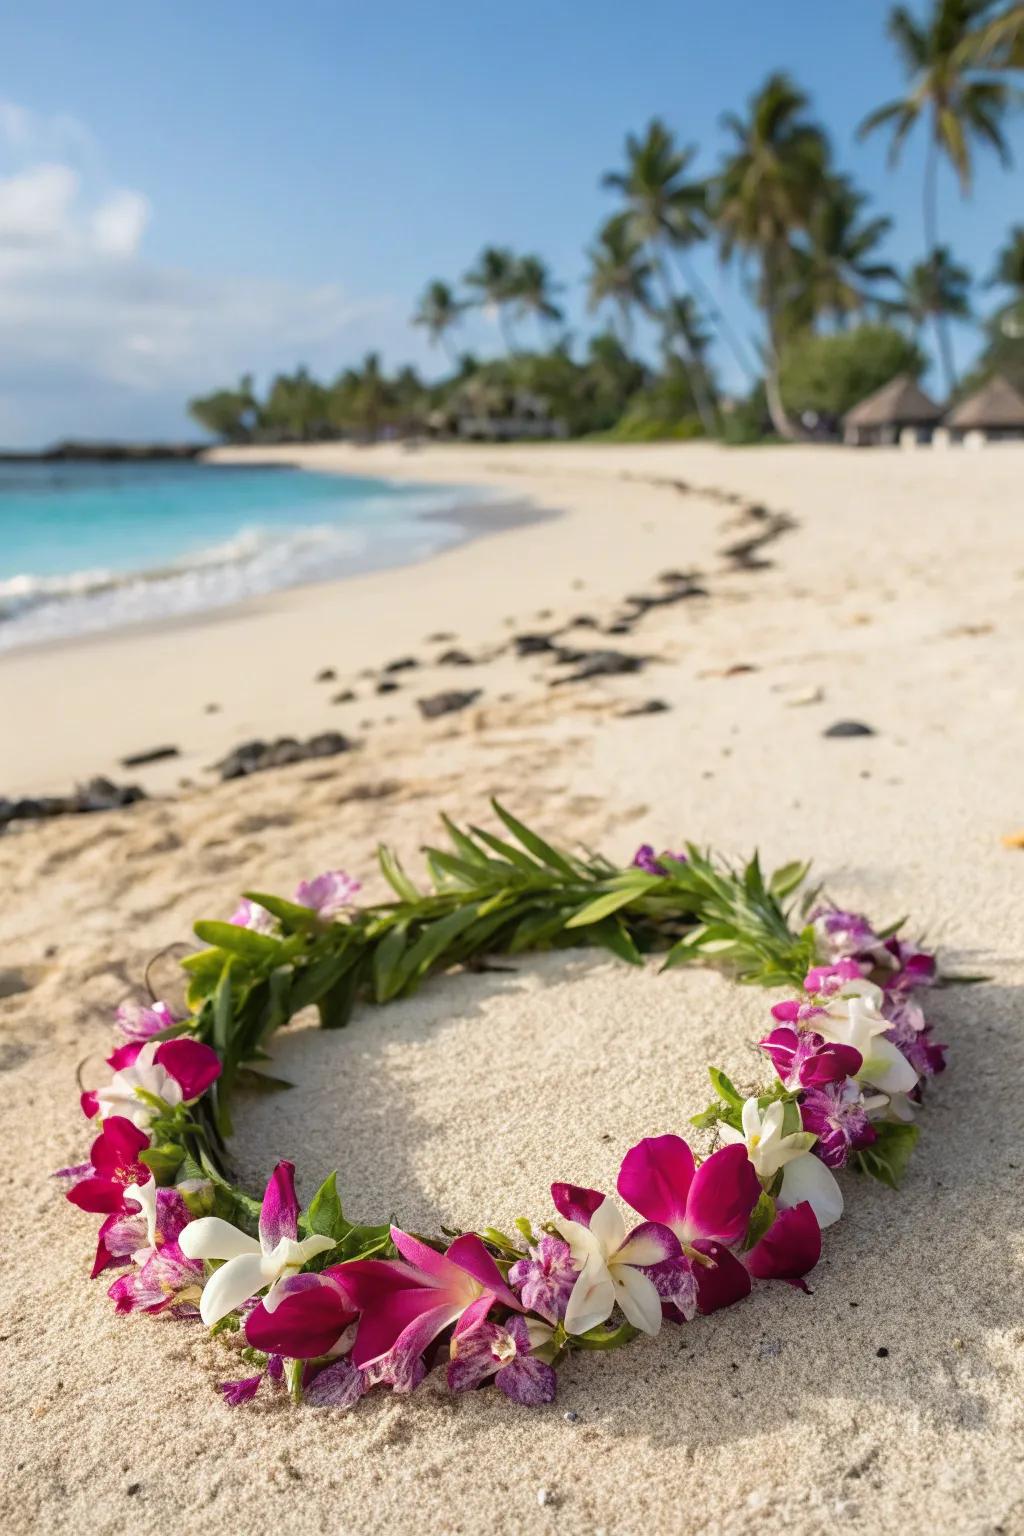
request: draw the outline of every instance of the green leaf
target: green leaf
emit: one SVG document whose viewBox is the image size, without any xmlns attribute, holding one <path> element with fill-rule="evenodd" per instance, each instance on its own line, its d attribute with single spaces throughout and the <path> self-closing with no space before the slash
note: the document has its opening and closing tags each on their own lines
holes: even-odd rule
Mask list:
<svg viewBox="0 0 1024 1536">
<path fill-rule="evenodd" d="M 494 810 L 507 828 L 526 850 L 543 864 L 571 878 L 576 878 L 579 872 L 566 858 L 504 809 L 497 800 L 492 799 L 491 803 Z"/>
<path fill-rule="evenodd" d="M 386 846 L 382 844 L 378 848 L 378 861 L 385 878 L 401 900 L 413 904 L 421 901 L 421 895 L 417 887 L 405 873 L 397 856 Z"/>
<path fill-rule="evenodd" d="M 165 1143 L 158 1146 L 147 1148 L 139 1154 L 139 1160 L 152 1171 L 156 1183 L 160 1185 L 168 1185 L 172 1183 L 185 1157 L 185 1148 L 174 1143 Z"/>
<path fill-rule="evenodd" d="M 401 984 L 403 988 L 421 977 L 443 954 L 452 941 L 474 922 L 478 915 L 478 906 L 474 903 L 465 907 L 457 908 L 445 916 L 428 924 L 408 951 L 400 965 Z"/>
<path fill-rule="evenodd" d="M 406 947 L 406 923 L 402 922 L 394 925 L 377 945 L 373 955 L 373 981 L 375 998 L 378 1003 L 383 1003 L 391 999 L 401 986 L 401 974 L 398 966 Z"/>
<path fill-rule="evenodd" d="M 894 1190 L 898 1188 L 906 1169 L 919 1136 L 919 1126 L 910 1123 L 882 1122 L 876 1124 L 877 1138 L 873 1143 L 855 1154 L 855 1163 L 858 1168 Z"/>
<path fill-rule="evenodd" d="M 718 1068 L 710 1067 L 708 1073 L 713 1089 L 721 1099 L 736 1107 L 741 1108 L 745 1102 L 744 1098 L 736 1088 L 726 1074 Z"/>
<path fill-rule="evenodd" d="M 596 943 L 628 963 L 638 966 L 644 965 L 643 957 L 638 950 L 633 939 L 625 925 L 615 916 L 603 919 L 600 923 L 590 925 L 588 930 Z"/>
<path fill-rule="evenodd" d="M 337 1172 L 332 1172 L 324 1181 L 313 1197 L 305 1214 L 305 1224 L 309 1232 L 330 1237 L 337 1243 L 341 1243 L 350 1231 L 350 1224 L 345 1220 L 340 1199 L 337 1190 Z"/>
<path fill-rule="evenodd" d="M 744 1250 L 748 1250 L 756 1245 L 772 1226 L 776 1212 L 775 1201 L 763 1189 L 751 1215 L 742 1246 Z"/>
<path fill-rule="evenodd" d="M 282 941 L 273 937 L 223 921 L 201 920 L 194 925 L 195 934 L 205 943 L 216 946 L 221 950 L 258 964 L 273 964 L 279 955 Z"/>
<path fill-rule="evenodd" d="M 253 1237 L 257 1236 L 262 1203 L 225 1183 L 217 1182 L 214 1186 L 214 1211 L 216 1215 Z"/>
<path fill-rule="evenodd" d="M 772 873 L 769 882 L 769 890 L 772 896 L 781 902 L 804 882 L 811 867 L 805 861 L 792 861 Z"/>
<path fill-rule="evenodd" d="M 243 1066 L 238 1069 L 235 1081 L 238 1087 L 251 1091 L 265 1094 L 278 1092 L 290 1089 L 294 1086 L 291 1082 L 247 1066 Z"/>
<path fill-rule="evenodd" d="M 266 893 L 248 891 L 244 893 L 247 899 L 262 907 L 278 920 L 287 933 L 307 933 L 314 934 L 322 932 L 325 925 L 323 920 L 311 909 L 297 903 Z"/>
<path fill-rule="evenodd" d="M 570 917 L 565 924 L 566 929 L 580 928 L 601 921 L 644 894 L 649 889 L 660 882 L 660 877 L 648 877 L 642 886 L 631 884 L 623 888 L 607 892 L 587 903 Z"/>
<path fill-rule="evenodd" d="M 607 1325 L 599 1325 L 578 1336 L 570 1336 L 574 1347 L 589 1350 L 608 1350 L 622 1347 L 636 1337 L 639 1331 L 627 1321 L 610 1329 Z"/>
</svg>

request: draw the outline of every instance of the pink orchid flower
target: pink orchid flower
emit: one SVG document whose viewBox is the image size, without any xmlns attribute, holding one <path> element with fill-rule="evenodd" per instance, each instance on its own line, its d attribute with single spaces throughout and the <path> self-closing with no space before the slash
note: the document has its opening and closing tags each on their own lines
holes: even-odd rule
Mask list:
<svg viewBox="0 0 1024 1536">
<path fill-rule="evenodd" d="M 221 1073 L 221 1064 L 216 1052 L 204 1043 L 183 1036 L 164 1041 L 129 1042 L 115 1050 L 107 1060 L 115 1074 L 107 1086 L 81 1094 L 81 1105 L 88 1119 L 98 1115 L 104 1120 L 111 1116 L 123 1117 L 140 1129 L 147 1127 L 155 1115 L 153 1107 L 138 1095 L 139 1089 L 172 1107 L 198 1099 Z"/>
<path fill-rule="evenodd" d="M 123 1209 L 125 1191 L 130 1186 L 144 1184 L 152 1178 L 151 1170 L 139 1160 L 139 1154 L 150 1147 L 150 1137 L 122 1115 L 112 1115 L 104 1121 L 100 1135 L 94 1141 L 90 1150 L 90 1173 L 67 1191 L 66 1198 L 82 1210 L 110 1215 Z"/>
<path fill-rule="evenodd" d="M 143 1042 L 181 1022 L 166 1002 L 155 1001 L 149 1004 L 127 1002 L 120 1004 L 115 1013 L 116 1027 L 125 1040 Z"/>
<path fill-rule="evenodd" d="M 226 1261 L 208 1278 L 202 1294 L 200 1314 L 205 1325 L 212 1326 L 266 1287 L 270 1287 L 262 1305 L 271 1313 L 288 1292 L 282 1283 L 299 1272 L 309 1260 L 335 1246 L 333 1239 L 320 1233 L 298 1240 L 298 1205 L 294 1184 L 294 1165 L 284 1159 L 278 1163 L 266 1187 L 260 1215 L 258 1241 L 221 1218 L 206 1216 L 191 1222 L 180 1235 L 179 1246 L 187 1258 Z"/>
<path fill-rule="evenodd" d="M 682 1246 L 679 1260 L 652 1276 L 661 1300 L 688 1318 L 696 1312 L 709 1313 L 742 1299 L 750 1290 L 749 1274 L 729 1249 L 744 1236 L 762 1187 L 743 1149 L 725 1147 L 697 1166 L 687 1142 L 674 1135 L 646 1139 L 625 1154 L 617 1185 L 620 1195 L 644 1216 L 665 1224 Z"/>
<path fill-rule="evenodd" d="M 780 1210 L 768 1231 L 744 1256 L 744 1262 L 750 1274 L 757 1278 L 769 1280 L 783 1280 L 803 1290 L 808 1290 L 804 1277 L 817 1265 L 821 1254 L 821 1229 L 813 1208 L 806 1201 L 789 1208 Z"/>
<path fill-rule="evenodd" d="M 241 898 L 229 921 L 233 925 L 258 933 L 269 935 L 276 932 L 278 926 L 276 918 L 263 907 L 247 898 Z"/>
<path fill-rule="evenodd" d="M 392 1227 L 391 1234 L 402 1260 L 354 1260 L 327 1271 L 339 1280 L 361 1314 L 351 1358 L 355 1367 L 367 1371 L 372 1380 L 389 1382 L 396 1391 L 411 1391 L 426 1374 L 422 1354 L 444 1329 L 463 1318 L 482 1322 L 496 1303 L 518 1313 L 522 1303 L 507 1286 L 492 1256 L 476 1234 L 466 1234 L 454 1240 L 444 1255 L 402 1230 Z"/>
<path fill-rule="evenodd" d="M 172 1188 L 155 1189 L 151 1184 L 139 1191 L 140 1212 L 112 1215 L 102 1227 L 96 1262 L 105 1251 L 104 1267 L 131 1259 L 134 1267 L 114 1281 L 107 1292 L 120 1314 L 141 1310 L 154 1315 L 166 1311 L 177 1317 L 196 1316 L 204 1277 L 203 1265 L 187 1258 L 181 1251 L 177 1240 L 191 1216 L 179 1191 Z"/>
<path fill-rule="evenodd" d="M 294 899 L 297 904 L 308 908 L 325 920 L 332 920 L 351 904 L 362 885 L 342 870 L 330 870 L 322 873 L 309 881 L 302 881 L 296 889 Z"/>
<path fill-rule="evenodd" d="M 339 1277 L 338 1269 L 316 1273 L 302 1273 L 285 1278 L 278 1284 L 276 1303 L 271 1311 L 262 1300 L 248 1315 L 244 1327 L 248 1344 L 266 1353 L 293 1359 L 314 1359 L 335 1353 L 358 1317 L 349 1293 Z"/>
<path fill-rule="evenodd" d="M 759 1042 L 760 1048 L 769 1056 L 782 1083 L 790 1092 L 844 1081 L 848 1077 L 853 1077 L 861 1068 L 863 1059 L 859 1051 L 850 1046 L 826 1041 L 823 1036 L 812 1030 L 799 1030 L 791 1025 L 782 1025 L 772 1031 Z"/>
</svg>

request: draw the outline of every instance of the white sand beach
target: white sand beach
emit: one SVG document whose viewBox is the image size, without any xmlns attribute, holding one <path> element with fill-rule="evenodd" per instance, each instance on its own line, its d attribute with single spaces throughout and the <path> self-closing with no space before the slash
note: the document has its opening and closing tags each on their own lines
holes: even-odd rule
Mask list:
<svg viewBox="0 0 1024 1536">
<path fill-rule="evenodd" d="M 3 1253 L 6 1386 L 0 1411 L 4 1527 L 10 1532 L 382 1531 L 630 1533 L 1024 1532 L 1019 1090 L 1024 1029 L 1024 854 L 1001 841 L 1024 824 L 1024 445 L 969 452 L 582 446 L 280 449 L 279 458 L 324 469 L 486 486 L 560 515 L 477 537 L 425 563 L 289 592 L 210 617 L 0 657 L 0 793 L 59 792 L 92 773 L 139 780 L 153 798 L 120 812 L 14 825 L 0 837 L 0 1121 L 6 1156 Z M 299 878 L 341 864 L 379 894 L 373 846 L 386 838 L 413 868 L 441 813 L 486 822 L 491 794 L 548 834 L 626 859 L 640 840 L 671 847 L 682 837 L 775 862 L 809 856 L 831 895 L 886 922 L 907 914 L 952 967 L 989 978 L 928 999 L 951 1066 L 930 1091 L 916 1157 L 900 1193 L 847 1177 L 847 1217 L 828 1233 L 810 1294 L 762 1285 L 746 1303 L 614 1353 L 572 1357 L 553 1407 L 522 1410 L 489 1391 L 450 1398 L 433 1375 L 410 1399 L 375 1392 L 349 1414 L 291 1410 L 283 1396 L 229 1409 L 214 1384 L 239 1372 L 229 1344 L 194 1325 L 115 1316 L 102 1281 L 88 1281 L 95 1222 L 67 1205 L 48 1172 L 86 1154 L 76 1077 L 92 1083 L 110 1041 L 113 1007 L 142 992 L 146 962 L 253 886 L 289 893 Z M 771 997 L 706 973 L 636 971 L 582 951 L 514 960 L 514 971 L 437 979 L 412 1000 L 361 1012 L 340 1035 L 297 1026 L 277 1043 L 277 1068 L 300 1086 L 239 1113 L 238 1157 L 254 1190 L 279 1156 L 294 1158 L 305 1196 L 333 1166 L 351 1215 L 430 1228 L 547 1217 L 552 1178 L 611 1188 L 622 1153 L 642 1136 L 679 1131 L 707 1099 L 707 1064 L 747 1077 Z M 357 743 L 345 754 L 220 784 L 208 765 L 244 739 L 333 730 Z M 560 629 L 571 642 L 649 657 L 641 671 L 570 684 L 544 655 L 515 656 L 512 635 Z M 626 634 L 606 634 L 634 595 L 665 595 L 670 572 L 693 572 L 706 595 L 649 608 Z M 480 691 L 469 708 L 424 722 L 415 701 L 448 689 Z M 726 551 L 777 527 L 752 507 L 793 519 L 751 562 Z M 179 757 L 126 773 L 121 757 L 169 743 Z M 823 733 L 838 720 L 864 722 L 874 734 L 834 740 Z M 454 646 L 474 664 L 437 663 Z"/>
</svg>

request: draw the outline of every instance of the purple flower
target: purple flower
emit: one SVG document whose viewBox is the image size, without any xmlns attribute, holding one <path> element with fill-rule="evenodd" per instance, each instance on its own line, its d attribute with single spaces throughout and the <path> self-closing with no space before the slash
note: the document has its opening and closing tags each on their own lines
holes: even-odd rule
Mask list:
<svg viewBox="0 0 1024 1536">
<path fill-rule="evenodd" d="M 277 932 L 277 921 L 269 911 L 247 898 L 241 898 L 235 911 L 229 920 L 231 924 L 259 933 L 268 935 Z"/>
<path fill-rule="evenodd" d="M 569 1245 L 558 1238 L 546 1234 L 537 1245 L 530 1247 L 527 1258 L 521 1259 L 511 1266 L 508 1275 L 509 1283 L 519 1291 L 524 1305 L 554 1325 L 564 1317 L 569 1298 L 577 1277 L 577 1270 L 572 1261 Z"/>
<path fill-rule="evenodd" d="M 118 1277 L 108 1289 L 108 1294 L 115 1302 L 118 1314 L 140 1310 L 155 1314 L 167 1311 L 176 1316 L 198 1316 L 198 1303 L 204 1279 L 203 1263 L 186 1258 L 175 1240 L 171 1240 L 148 1251 L 148 1255 L 140 1265 L 136 1254 L 137 1267 Z"/>
<path fill-rule="evenodd" d="M 933 986 L 937 979 L 937 966 L 935 954 L 918 950 L 894 937 L 886 941 L 885 946 L 897 968 L 895 974 L 885 980 L 884 986 L 886 991 L 907 993 L 916 988 Z"/>
<path fill-rule="evenodd" d="M 522 1316 L 514 1316 L 501 1325 L 468 1317 L 459 1322 L 451 1341 L 451 1358 L 448 1368 L 448 1385 L 453 1392 L 472 1390 L 493 1375 L 496 1386 L 510 1399 L 523 1405 L 532 1406 L 553 1401 L 556 1393 L 556 1374 L 551 1365 L 537 1359 L 533 1354 L 528 1323 Z"/>
<path fill-rule="evenodd" d="M 661 855 L 656 855 L 653 846 L 649 844 L 643 844 L 638 847 L 631 862 L 632 867 L 637 867 L 649 874 L 656 875 L 667 875 L 671 871 L 660 861 L 666 858 L 682 863 L 687 863 L 686 855 L 680 852 L 664 851 Z"/>
<path fill-rule="evenodd" d="M 155 1035 L 181 1022 L 166 1002 L 156 1001 L 148 1005 L 131 1002 L 122 1003 L 117 1009 L 115 1015 L 116 1026 L 125 1040 L 132 1042 L 145 1042 Z"/>
<path fill-rule="evenodd" d="M 799 1105 L 803 1128 L 820 1138 L 812 1150 L 827 1166 L 834 1169 L 845 1165 L 850 1151 L 866 1146 L 876 1139 L 877 1133 L 870 1124 L 862 1096 L 856 1084 L 848 1080 L 842 1084 L 834 1083 L 818 1088 L 807 1089 Z"/>
<path fill-rule="evenodd" d="M 906 996 L 887 992 L 882 1007 L 885 1017 L 891 1021 L 892 1027 L 886 1031 L 886 1038 L 893 1042 L 921 1076 L 931 1076 L 944 1070 L 946 1046 L 931 1040 L 931 1029 L 919 1005 Z"/>
<path fill-rule="evenodd" d="M 264 1368 L 261 1372 L 251 1377 L 238 1380 L 219 1383 L 219 1388 L 229 1406 L 239 1406 L 254 1399 L 265 1379 L 278 1386 L 283 1378 L 283 1363 L 280 1356 L 270 1355 Z"/>
<path fill-rule="evenodd" d="M 325 920 L 333 919 L 351 904 L 362 885 L 342 870 L 325 871 L 310 881 L 302 881 L 296 889 L 294 898 L 297 904 L 307 907 Z"/>
<path fill-rule="evenodd" d="M 877 935 L 865 915 L 832 907 L 820 907 L 811 913 L 810 920 L 827 960 L 847 958 L 867 959 L 882 967 L 893 968 L 893 958 L 882 939 Z"/>
</svg>

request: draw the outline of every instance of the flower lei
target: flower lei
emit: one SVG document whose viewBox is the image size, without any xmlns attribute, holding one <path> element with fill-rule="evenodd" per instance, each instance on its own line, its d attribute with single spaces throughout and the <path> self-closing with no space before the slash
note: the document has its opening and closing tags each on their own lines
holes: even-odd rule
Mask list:
<svg viewBox="0 0 1024 1536">
<path fill-rule="evenodd" d="M 807 866 L 790 864 L 765 880 L 756 857 L 738 871 L 696 848 L 658 855 L 645 844 L 627 869 L 553 848 L 495 803 L 510 840 L 446 823 L 453 850 L 426 849 L 432 889 L 421 893 L 386 847 L 379 858 L 396 900 L 367 908 L 353 905 L 359 886 L 338 870 L 301 885 L 292 901 L 252 892 L 229 921 L 196 924 L 204 949 L 187 957 L 190 1014 L 178 1018 L 165 1003 L 121 1006 L 110 1082 L 81 1096 L 84 1113 L 100 1123 L 88 1163 L 62 1170 L 73 1204 L 103 1216 L 92 1274 L 120 1269 L 108 1292 L 118 1311 L 200 1318 L 213 1332 L 236 1334 L 254 1374 L 220 1385 L 228 1403 L 245 1403 L 268 1381 L 310 1404 L 347 1408 L 378 1383 L 405 1392 L 419 1384 L 446 1339 L 448 1386 L 457 1393 L 490 1382 L 516 1403 L 546 1403 L 556 1395 L 556 1366 L 570 1349 L 610 1349 L 741 1300 L 756 1281 L 784 1281 L 802 1288 L 821 1253 L 821 1231 L 841 1216 L 844 1196 L 835 1172 L 849 1165 L 896 1188 L 919 1133 L 913 1118 L 926 1079 L 946 1064 L 915 995 L 938 982 L 935 957 L 810 894 L 795 929 L 790 921 Z M 799 988 L 799 996 L 772 1007 L 773 1026 L 759 1043 L 775 1076 L 745 1093 L 712 1067 L 713 1102 L 690 1123 L 717 1132 L 718 1147 L 701 1161 L 677 1133 L 645 1138 L 624 1155 L 617 1195 L 641 1220 L 630 1229 L 619 1204 L 598 1190 L 553 1183 L 554 1216 L 537 1229 L 521 1219 L 512 1235 L 489 1227 L 439 1240 L 346 1219 L 332 1173 L 302 1212 L 296 1199 L 293 1163 L 279 1162 L 259 1204 L 230 1183 L 227 1150 L 234 1089 L 288 1087 L 258 1070 L 270 1035 L 303 1007 L 316 1004 L 324 1028 L 342 1025 L 359 999 L 383 1002 L 412 991 L 427 976 L 486 954 L 582 943 L 601 945 L 633 964 L 660 950 L 666 967 L 694 962 L 723 966 L 744 982 Z"/>
</svg>

